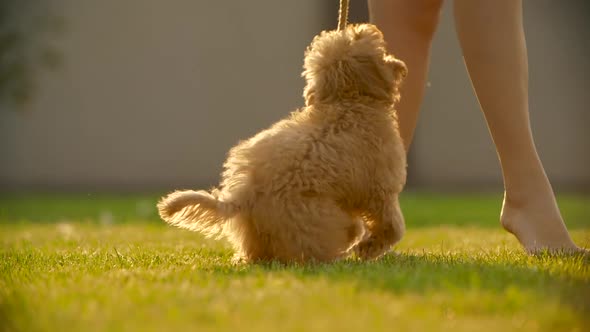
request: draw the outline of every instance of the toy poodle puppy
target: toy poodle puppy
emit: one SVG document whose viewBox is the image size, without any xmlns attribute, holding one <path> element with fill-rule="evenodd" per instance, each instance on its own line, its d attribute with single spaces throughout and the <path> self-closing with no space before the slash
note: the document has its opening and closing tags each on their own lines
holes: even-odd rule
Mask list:
<svg viewBox="0 0 590 332">
<path fill-rule="evenodd" d="M 406 180 L 406 156 L 398 131 L 394 105 L 399 99 L 399 87 L 407 71 L 405 64 L 386 52 L 382 34 L 373 24 L 350 25 L 344 30 L 323 32 L 314 39 L 306 51 L 303 75 L 306 81 L 304 95 L 306 106 L 271 127 L 232 148 L 225 163 L 220 186 L 210 191 L 176 191 L 163 198 L 158 204 L 159 215 L 166 223 L 208 235 L 228 238 L 236 251 L 235 259 L 247 262 L 265 261 L 296 262 L 328 262 L 345 257 L 354 251 L 361 259 L 373 259 L 387 252 L 403 235 L 406 226 L 397 200 Z"/>
</svg>

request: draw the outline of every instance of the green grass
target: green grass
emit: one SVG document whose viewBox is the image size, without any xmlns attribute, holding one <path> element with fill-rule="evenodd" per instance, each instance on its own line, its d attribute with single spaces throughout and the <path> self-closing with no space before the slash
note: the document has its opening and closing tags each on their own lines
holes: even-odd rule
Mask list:
<svg viewBox="0 0 590 332">
<path fill-rule="evenodd" d="M 526 256 L 512 237 L 500 229 L 498 222 L 500 197 L 489 195 L 467 196 L 407 193 L 402 202 L 409 231 L 393 253 L 371 264 L 350 260 L 328 265 L 282 266 L 278 264 L 233 266 L 230 261 L 232 252 L 225 242 L 204 239 L 198 234 L 167 227 L 158 221 L 154 210 L 155 196 L 110 196 L 106 195 L 64 196 L 37 195 L 0 196 L 0 331 L 329 331 L 499 331 L 587 331 L 590 324 L 590 263 L 587 257 Z M 575 239 L 581 245 L 590 246 L 590 196 L 564 196 L 559 198 L 560 206 Z"/>
</svg>

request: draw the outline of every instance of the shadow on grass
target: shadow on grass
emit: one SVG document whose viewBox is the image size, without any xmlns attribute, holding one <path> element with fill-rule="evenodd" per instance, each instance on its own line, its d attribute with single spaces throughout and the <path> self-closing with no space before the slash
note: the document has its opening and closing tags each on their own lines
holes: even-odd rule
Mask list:
<svg viewBox="0 0 590 332">
<path fill-rule="evenodd" d="M 286 266 L 276 263 L 219 268 L 213 267 L 211 272 L 220 276 L 244 277 L 261 272 L 271 277 L 278 276 L 291 275 L 304 281 L 322 278 L 334 283 L 341 282 L 354 283 L 359 290 L 379 290 L 401 295 L 406 294 L 433 294 L 440 292 L 460 297 L 472 290 L 477 294 L 483 291 L 508 297 L 507 303 L 514 308 L 500 308 L 500 312 L 507 312 L 527 305 L 527 298 L 518 298 L 521 291 L 534 293 L 536 298 L 567 306 L 587 327 L 590 322 L 590 280 L 581 276 L 568 275 L 566 271 L 556 271 L 553 267 L 558 260 L 560 265 L 567 265 L 575 269 L 585 268 L 589 266 L 590 260 L 588 256 L 553 257 L 548 255 L 533 257 L 522 255 L 515 258 L 513 252 L 477 255 L 479 256 L 421 253 L 402 253 L 390 254 L 375 262 L 364 262 L 353 260 L 348 260 L 333 264 Z"/>
</svg>

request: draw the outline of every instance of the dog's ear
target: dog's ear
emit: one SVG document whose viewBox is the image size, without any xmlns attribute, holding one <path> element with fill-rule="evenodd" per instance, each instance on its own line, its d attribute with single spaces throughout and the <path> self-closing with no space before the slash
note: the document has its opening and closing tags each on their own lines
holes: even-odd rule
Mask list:
<svg viewBox="0 0 590 332">
<path fill-rule="evenodd" d="M 402 79 L 406 77 L 408 72 L 408 70 L 406 64 L 402 61 L 394 57 L 395 56 L 388 55 L 385 59 L 386 63 L 387 63 L 391 66 L 396 77 L 396 79 Z"/>
<path fill-rule="evenodd" d="M 323 99 L 327 91 L 335 91 L 336 83 L 339 79 L 338 68 L 342 66 L 342 59 L 348 55 L 351 40 L 345 29 L 344 31 L 324 31 L 314 38 L 311 44 L 307 49 L 305 53 L 304 70 L 302 74 L 307 83 L 304 92 L 304 96 L 307 105 L 313 104 L 319 99 Z"/>
<path fill-rule="evenodd" d="M 385 49 L 385 43 L 382 32 L 374 25 L 370 24 L 360 24 L 354 29 L 355 39 L 358 43 L 363 42 L 371 45 L 366 45 L 354 47 L 353 50 L 360 53 L 370 53 L 370 50 L 377 50 L 372 54 L 378 58 L 382 54 L 385 58 L 385 62 L 393 67 L 394 72 L 396 76 L 405 77 L 407 74 L 407 68 L 404 62 L 387 53 Z"/>
<path fill-rule="evenodd" d="M 385 61 L 387 64 L 391 73 L 393 73 L 392 82 L 393 80 L 393 94 L 394 102 L 398 102 L 400 98 L 399 90 L 402 82 L 407 75 L 408 71 L 407 67 L 404 62 L 398 59 L 391 55 L 385 56 Z"/>
</svg>

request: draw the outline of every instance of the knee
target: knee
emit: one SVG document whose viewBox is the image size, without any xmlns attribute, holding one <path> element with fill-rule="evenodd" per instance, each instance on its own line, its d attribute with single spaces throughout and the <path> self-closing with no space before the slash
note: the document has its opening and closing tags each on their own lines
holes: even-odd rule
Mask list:
<svg viewBox="0 0 590 332">
<path fill-rule="evenodd" d="M 441 10 L 443 2 L 442 0 L 415 0 L 411 1 L 405 1 L 407 9 L 403 19 L 408 30 L 407 32 L 412 33 L 416 37 L 429 41 L 432 40 L 440 19 Z"/>
<path fill-rule="evenodd" d="M 429 44 L 433 37 L 438 24 L 443 3 L 443 0 L 369 0 L 369 9 L 372 22 L 382 29 L 386 38 L 394 44 L 401 43 L 424 44 Z"/>
</svg>

